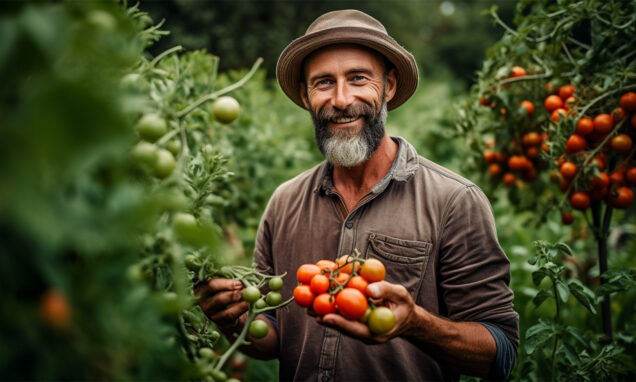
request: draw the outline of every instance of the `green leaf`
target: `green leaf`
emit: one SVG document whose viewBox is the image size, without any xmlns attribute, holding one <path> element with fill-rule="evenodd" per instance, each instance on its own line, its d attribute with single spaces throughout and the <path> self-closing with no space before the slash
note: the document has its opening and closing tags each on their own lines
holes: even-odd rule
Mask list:
<svg viewBox="0 0 636 382">
<path fill-rule="evenodd" d="M 551 297 L 550 293 L 544 290 L 540 290 L 533 299 L 533 302 L 536 307 L 538 307 L 547 299 Z"/>
<path fill-rule="evenodd" d="M 555 243 L 553 248 L 554 248 L 568 255 L 572 255 L 572 251 L 570 247 L 566 244 L 561 242 L 557 243 Z"/>
<path fill-rule="evenodd" d="M 565 303 L 568 301 L 569 295 L 569 289 L 567 285 L 561 280 L 557 280 L 556 285 L 557 293 L 562 302 Z"/>
<path fill-rule="evenodd" d="M 568 287 L 573 296 L 589 311 L 593 314 L 597 313 L 595 306 L 595 302 L 594 293 L 588 288 L 582 284 L 579 280 L 575 279 L 568 280 Z"/>
<path fill-rule="evenodd" d="M 546 269 L 542 268 L 532 273 L 532 278 L 535 285 L 537 286 L 541 283 L 544 278 L 549 276 L 549 272 Z"/>
</svg>

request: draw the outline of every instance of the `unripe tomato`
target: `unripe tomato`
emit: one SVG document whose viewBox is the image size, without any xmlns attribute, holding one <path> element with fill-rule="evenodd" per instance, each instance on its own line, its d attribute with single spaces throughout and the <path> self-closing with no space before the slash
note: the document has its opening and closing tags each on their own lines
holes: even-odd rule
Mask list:
<svg viewBox="0 0 636 382">
<path fill-rule="evenodd" d="M 630 188 L 622 186 L 623 187 L 618 187 L 615 191 L 610 193 L 608 200 L 609 204 L 616 208 L 621 209 L 625 209 L 629 207 L 633 201 L 634 197 L 632 190 Z"/>
<path fill-rule="evenodd" d="M 629 112 L 636 112 L 636 93 L 632 92 L 629 92 L 622 95 L 619 102 L 620 106 L 625 110 Z"/>
<path fill-rule="evenodd" d="M 631 137 L 626 134 L 619 134 L 610 140 L 610 147 L 615 151 L 622 154 L 628 154 L 631 150 L 633 145 Z"/>
<path fill-rule="evenodd" d="M 545 99 L 544 104 L 545 107 L 548 112 L 552 112 L 558 108 L 562 108 L 563 104 L 563 101 L 559 96 L 555 95 L 550 95 Z"/>
<path fill-rule="evenodd" d="M 173 228 L 175 232 L 178 236 L 185 237 L 190 237 L 190 236 L 198 233 L 198 227 L 196 219 L 192 214 L 180 212 L 174 214 L 173 219 Z"/>
<path fill-rule="evenodd" d="M 154 142 L 166 134 L 167 130 L 167 126 L 165 120 L 157 114 L 146 114 L 141 117 L 136 126 L 137 132 L 141 138 L 145 140 L 150 142 Z"/>
<path fill-rule="evenodd" d="M 589 118 L 582 118 L 578 121 L 577 126 L 576 133 L 580 135 L 587 135 L 591 134 L 594 130 L 594 125 L 593 121 Z"/>
<path fill-rule="evenodd" d="M 293 292 L 294 298 L 297 304 L 304 307 L 308 307 L 312 305 L 315 295 L 311 291 L 309 285 L 301 284 L 296 287 Z"/>
<path fill-rule="evenodd" d="M 41 319 L 45 324 L 57 329 L 67 328 L 70 324 L 71 318 L 71 307 L 66 297 L 62 292 L 55 290 L 49 290 L 42 295 L 39 307 L 39 311 Z"/>
<path fill-rule="evenodd" d="M 266 307 L 267 307 L 267 302 L 263 299 L 259 299 L 254 303 L 254 307 L 257 309 L 262 309 Z"/>
<path fill-rule="evenodd" d="M 242 290 L 242 296 L 243 300 L 249 303 L 253 303 L 260 299 L 261 295 L 261 293 L 259 289 L 255 286 L 249 286 Z"/>
<path fill-rule="evenodd" d="M 572 134 L 568 139 L 566 143 L 565 151 L 567 154 L 571 154 L 580 151 L 584 150 L 586 146 L 586 141 L 584 137 L 583 139 L 583 136 L 576 134 Z"/>
<path fill-rule="evenodd" d="M 181 141 L 177 139 L 174 139 L 169 141 L 166 145 L 166 149 L 171 152 L 174 156 L 178 156 L 180 152 L 181 148 Z"/>
<path fill-rule="evenodd" d="M 573 223 L 574 219 L 574 217 L 572 213 L 568 211 L 562 213 L 562 223 L 565 225 L 570 225 Z"/>
<path fill-rule="evenodd" d="M 368 258 L 361 267 L 359 274 L 363 277 L 370 283 L 381 281 L 385 278 L 386 271 L 385 267 L 382 262 L 378 260 L 373 258 Z"/>
<path fill-rule="evenodd" d="M 284 283 L 282 278 L 280 277 L 273 277 L 269 280 L 268 285 L 271 291 L 277 291 L 281 289 Z"/>
<path fill-rule="evenodd" d="M 298 268 L 297 273 L 297 277 L 298 281 L 304 284 L 310 284 L 313 277 L 316 275 L 320 274 L 321 270 L 317 265 L 313 264 L 303 264 Z"/>
<path fill-rule="evenodd" d="M 600 114 L 595 117 L 593 121 L 594 125 L 594 132 L 603 135 L 609 133 L 612 129 L 613 125 L 613 121 L 611 115 L 603 113 L 605 114 Z"/>
<path fill-rule="evenodd" d="M 282 294 L 276 291 L 270 291 L 266 296 L 266 301 L 269 306 L 275 306 L 281 304 L 282 300 Z"/>
<path fill-rule="evenodd" d="M 576 192 L 571 195 L 570 200 L 571 204 L 574 208 L 579 210 L 583 210 L 587 209 L 590 205 L 590 198 L 587 193 L 583 192 Z"/>
<path fill-rule="evenodd" d="M 131 157 L 138 163 L 149 166 L 153 166 L 157 160 L 157 156 L 158 148 L 153 144 L 145 141 L 141 141 L 132 148 L 131 153 Z"/>
<path fill-rule="evenodd" d="M 381 334 L 385 333 L 389 331 L 395 326 L 396 320 L 394 313 L 390 309 L 386 307 L 380 307 L 374 308 L 368 319 L 368 326 L 372 333 L 377 334 Z"/>
<path fill-rule="evenodd" d="M 327 293 L 321 293 L 314 299 L 312 307 L 317 316 L 323 316 L 327 314 L 336 312 L 336 304 L 335 300 L 331 294 Z"/>
<path fill-rule="evenodd" d="M 258 339 L 263 338 L 268 334 L 269 328 L 267 324 L 267 323 L 260 319 L 255 319 L 255 320 L 251 322 L 248 331 L 251 337 Z"/>
<path fill-rule="evenodd" d="M 214 360 L 217 356 L 214 351 L 211 348 L 205 347 L 199 349 L 199 356 L 202 358 L 209 360 Z"/>
<path fill-rule="evenodd" d="M 238 116 L 240 107 L 238 101 L 232 97 L 228 96 L 223 96 L 215 100 L 212 106 L 212 112 L 215 119 L 222 123 L 228 124 L 235 120 Z"/>
<path fill-rule="evenodd" d="M 176 162 L 174 157 L 171 152 L 165 149 L 158 149 L 157 156 L 153 168 L 153 174 L 158 178 L 163 179 L 171 175 L 174 170 L 176 166 Z"/>
<path fill-rule="evenodd" d="M 352 288 L 345 288 L 336 295 L 336 306 L 341 315 L 352 320 L 356 320 L 363 316 L 368 306 L 367 299 L 363 293 L 356 289 Z"/>
</svg>

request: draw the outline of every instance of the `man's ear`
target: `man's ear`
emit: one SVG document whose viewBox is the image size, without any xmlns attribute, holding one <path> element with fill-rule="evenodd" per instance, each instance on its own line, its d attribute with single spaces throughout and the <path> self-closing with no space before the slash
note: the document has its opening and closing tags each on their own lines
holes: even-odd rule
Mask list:
<svg viewBox="0 0 636 382">
<path fill-rule="evenodd" d="M 305 108 L 308 109 L 309 109 L 309 102 L 307 98 L 307 93 L 306 86 L 304 82 L 301 82 L 299 87 L 300 97 L 302 101 Z"/>
<path fill-rule="evenodd" d="M 389 70 L 389 71 L 386 78 L 385 88 L 385 92 L 386 102 L 389 102 L 394 96 L 396 92 L 397 84 L 397 79 L 396 70 L 393 68 Z"/>
</svg>

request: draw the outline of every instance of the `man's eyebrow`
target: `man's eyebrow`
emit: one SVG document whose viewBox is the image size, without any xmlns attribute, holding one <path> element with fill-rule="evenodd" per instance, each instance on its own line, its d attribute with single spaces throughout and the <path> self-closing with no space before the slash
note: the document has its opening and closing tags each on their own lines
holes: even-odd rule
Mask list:
<svg viewBox="0 0 636 382">
<path fill-rule="evenodd" d="M 345 73 L 348 75 L 355 74 L 360 74 L 372 75 L 372 71 L 370 69 L 362 68 L 354 68 L 349 70 Z M 321 73 L 313 76 L 309 79 L 309 83 L 311 84 L 320 79 L 331 77 L 333 76 L 332 74 L 328 73 L 324 72 L 326 73 Z"/>
</svg>

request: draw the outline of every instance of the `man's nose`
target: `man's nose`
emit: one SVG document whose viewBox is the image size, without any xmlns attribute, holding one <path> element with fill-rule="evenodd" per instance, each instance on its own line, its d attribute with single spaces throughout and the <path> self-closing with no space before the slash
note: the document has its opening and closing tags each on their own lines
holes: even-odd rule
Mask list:
<svg viewBox="0 0 636 382">
<path fill-rule="evenodd" d="M 337 81 L 335 89 L 335 93 L 332 99 L 332 106 L 339 109 L 344 109 L 352 103 L 354 98 L 351 90 L 346 81 Z"/>
</svg>

